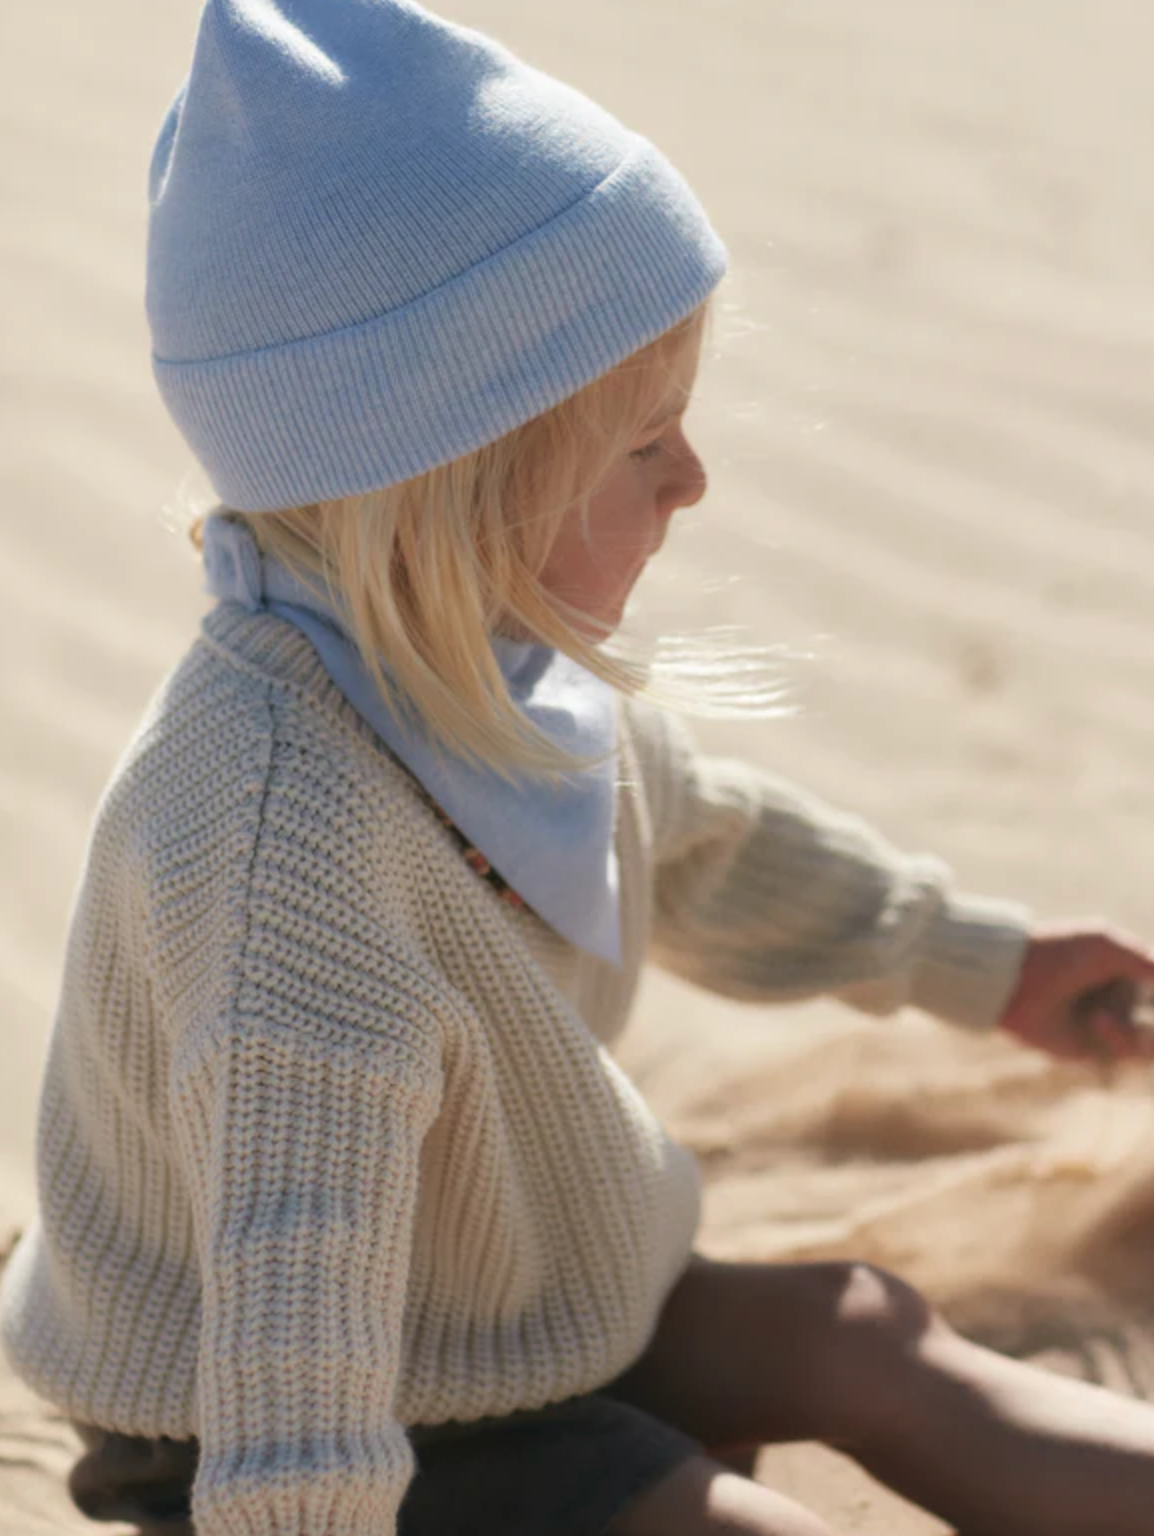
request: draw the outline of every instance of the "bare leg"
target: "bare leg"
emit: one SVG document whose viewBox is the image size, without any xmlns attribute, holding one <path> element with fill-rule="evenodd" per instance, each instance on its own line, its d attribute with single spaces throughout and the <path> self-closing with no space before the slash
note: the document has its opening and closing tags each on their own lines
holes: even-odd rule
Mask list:
<svg viewBox="0 0 1154 1536">
<path fill-rule="evenodd" d="M 734 1473 L 708 1457 L 692 1457 L 634 1502 L 609 1525 L 606 1536 L 836 1536 L 829 1525 L 796 1503 Z"/>
<path fill-rule="evenodd" d="M 999 1536 L 1031 1536 L 1041 1530 L 1051 1535 L 1135 1536 L 1154 1528 L 1154 1409 L 1098 1388 L 1046 1373 L 979 1348 L 939 1324 L 927 1333 L 921 1354 L 922 1368 L 911 1383 L 907 1418 L 878 1441 L 847 1448 L 870 1472 L 909 1497 L 971 1531 L 997 1529 Z M 933 1436 L 944 1428 L 946 1437 L 935 1449 Z"/>
<path fill-rule="evenodd" d="M 1154 1409 L 1012 1361 L 961 1339 L 903 1282 L 867 1266 L 718 1264 L 697 1257 L 671 1293 L 647 1353 L 610 1390 L 677 1423 L 709 1446 L 735 1450 L 773 1441 L 809 1439 L 837 1445 L 889 1486 L 973 1536 L 986 1532 L 1005 1536 L 1145 1536 L 1154 1530 Z"/>
</svg>

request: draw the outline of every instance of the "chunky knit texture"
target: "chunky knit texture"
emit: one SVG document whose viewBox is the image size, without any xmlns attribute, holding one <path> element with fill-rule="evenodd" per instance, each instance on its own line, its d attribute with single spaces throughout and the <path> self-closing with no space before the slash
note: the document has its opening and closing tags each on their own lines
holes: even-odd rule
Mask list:
<svg viewBox="0 0 1154 1536">
<path fill-rule="evenodd" d="M 726 252 L 689 186 L 658 150 L 579 92 L 528 65 L 481 33 L 447 23 L 409 0 L 206 0 L 189 76 L 160 132 L 153 159 L 147 293 L 157 382 L 169 410 L 225 503 L 240 510 L 269 510 L 382 487 L 412 477 L 496 439 L 569 396 L 685 317 L 708 297 L 725 270 Z"/>
<path fill-rule="evenodd" d="M 416 786 L 332 685 L 304 637 L 280 619 L 223 603 L 161 691 L 102 800 L 76 906 L 43 1096 L 39 1141 L 40 1217 L 9 1262 L 0 1304 L 5 1342 L 17 1371 L 71 1417 L 133 1434 L 201 1437 L 193 1510 L 199 1536 L 388 1536 L 414 1465 L 404 1425 L 507 1413 L 598 1387 L 637 1358 L 690 1251 L 700 1212 L 697 1173 L 611 1057 L 647 949 L 695 982 L 764 1002 L 828 991 L 881 1013 L 912 1001 L 974 1028 L 994 1022 L 1017 972 L 1024 934 L 1016 910 L 953 898 L 938 863 L 901 857 L 861 825 L 746 767 L 695 756 L 681 729 L 647 706 L 625 708 L 619 817 L 626 965 L 621 971 L 566 944 L 529 911 L 510 908 L 471 868 Z"/>
</svg>

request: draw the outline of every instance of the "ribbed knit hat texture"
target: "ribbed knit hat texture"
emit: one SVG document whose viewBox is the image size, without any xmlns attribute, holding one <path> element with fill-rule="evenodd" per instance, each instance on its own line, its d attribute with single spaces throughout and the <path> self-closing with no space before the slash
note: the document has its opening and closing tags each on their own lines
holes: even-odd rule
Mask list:
<svg viewBox="0 0 1154 1536">
<path fill-rule="evenodd" d="M 725 250 L 686 182 L 653 146 L 577 91 L 524 63 L 491 39 L 438 18 L 409 0 L 207 0 L 190 73 L 162 127 L 152 163 L 147 299 L 156 375 L 165 403 L 225 503 L 239 510 L 271 510 L 396 484 L 492 441 L 572 394 L 686 316 L 708 296 L 726 269 Z"/>
</svg>

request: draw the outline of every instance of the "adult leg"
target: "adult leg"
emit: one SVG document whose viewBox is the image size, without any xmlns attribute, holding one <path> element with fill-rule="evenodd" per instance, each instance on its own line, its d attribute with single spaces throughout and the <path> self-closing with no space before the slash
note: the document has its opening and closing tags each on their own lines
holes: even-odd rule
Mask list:
<svg viewBox="0 0 1154 1536">
<path fill-rule="evenodd" d="M 1148 1536 L 1154 1525 L 1154 1409 L 1026 1366 L 961 1339 L 904 1282 L 868 1266 L 836 1263 L 798 1266 L 718 1263 L 694 1259 L 666 1302 L 651 1345 L 635 1366 L 608 1389 L 676 1423 L 709 1446 L 732 1452 L 772 1441 L 820 1440 L 846 1451 L 882 1481 L 963 1530 L 1009 1536 Z"/>
<path fill-rule="evenodd" d="M 709 1457 L 693 1456 L 636 1499 L 612 1521 L 605 1536 L 835 1536 L 832 1527 L 793 1501 L 742 1477 Z"/>
</svg>

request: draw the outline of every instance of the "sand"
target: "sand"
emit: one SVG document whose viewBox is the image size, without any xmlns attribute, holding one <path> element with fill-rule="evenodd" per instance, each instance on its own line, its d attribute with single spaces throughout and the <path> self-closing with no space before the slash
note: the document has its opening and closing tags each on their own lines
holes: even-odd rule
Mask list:
<svg viewBox="0 0 1154 1536">
<path fill-rule="evenodd" d="M 732 250 L 734 269 L 690 427 L 711 469 L 711 495 L 680 529 L 646 587 L 646 623 L 690 629 L 733 622 L 762 644 L 789 647 L 790 718 L 703 727 L 708 745 L 747 756 L 871 819 L 899 844 L 940 852 L 967 888 L 1023 898 L 1043 917 L 1103 915 L 1154 941 L 1148 871 L 1154 859 L 1154 298 L 1149 9 L 1137 0 L 1103 0 L 1093 7 L 896 0 L 765 6 L 746 0 L 544 6 L 517 0 L 453 0 L 447 13 L 495 32 L 539 65 L 564 74 L 660 143 L 696 186 Z M 55 6 L 7 6 L 1 18 L 4 216 L 0 239 L 3 416 L 0 435 L 0 1002 L 6 1026 L 0 1101 L 0 1229 L 28 1219 L 35 1096 L 87 828 L 102 787 L 149 694 L 185 647 L 203 606 L 196 567 L 171 511 L 205 489 L 153 393 L 140 295 L 145 169 L 152 136 L 187 60 L 195 0 L 59 0 Z M 901 1269 L 983 1337 L 1143 1393 L 1153 1379 L 1140 1313 L 1154 1290 L 1154 1114 L 1147 1076 L 1107 1082 L 912 1015 L 870 1022 L 826 1002 L 775 1010 L 738 1008 L 653 975 L 622 1055 L 660 1109 L 701 1155 L 708 1180 L 705 1249 L 733 1257 L 857 1254 Z M 73 1447 L 62 1424 L 0 1377 L 0 1536 L 87 1528 L 67 1512 L 60 1481 Z M 942 1527 L 897 1505 L 830 1454 L 796 1447 L 765 1456 L 759 1473 L 813 1504 L 847 1532 L 926 1536 Z"/>
</svg>

